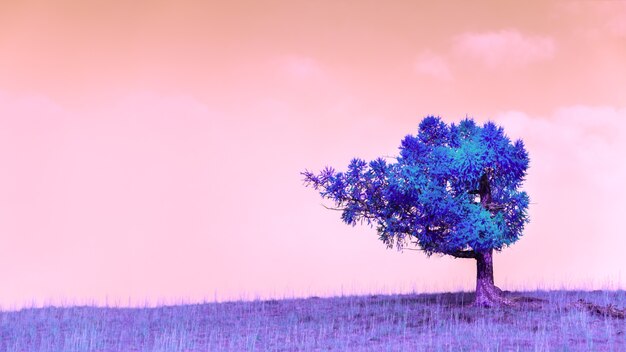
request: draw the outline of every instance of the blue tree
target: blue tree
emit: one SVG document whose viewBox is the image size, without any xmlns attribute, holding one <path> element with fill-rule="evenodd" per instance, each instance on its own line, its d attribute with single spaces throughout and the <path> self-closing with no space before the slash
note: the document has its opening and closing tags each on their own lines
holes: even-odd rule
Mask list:
<svg viewBox="0 0 626 352">
<path fill-rule="evenodd" d="M 307 170 L 302 173 L 306 185 L 318 190 L 322 196 L 335 202 L 333 209 L 341 211 L 341 219 L 348 224 L 365 223 L 376 227 L 379 237 L 388 247 L 401 249 L 413 245 L 422 250 L 429 256 L 435 253 L 454 257 L 475 259 L 477 263 L 476 305 L 491 306 L 511 303 L 494 283 L 492 254 L 518 241 L 528 220 L 527 210 L 530 197 L 520 189 L 530 161 L 522 140 L 512 142 L 500 127 L 489 121 L 480 127 L 471 119 L 464 119 L 458 124 L 447 125 L 438 117 L 428 116 L 421 121 L 417 136 L 407 135 L 401 143 L 399 156 L 391 163 L 381 158 L 368 162 L 356 158 L 351 161 L 346 172 L 338 172 L 329 167 L 316 174 Z"/>
</svg>

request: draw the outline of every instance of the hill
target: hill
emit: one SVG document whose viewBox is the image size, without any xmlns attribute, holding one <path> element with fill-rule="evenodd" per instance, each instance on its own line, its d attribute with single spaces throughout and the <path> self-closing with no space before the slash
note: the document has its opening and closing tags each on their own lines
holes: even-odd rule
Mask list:
<svg viewBox="0 0 626 352">
<path fill-rule="evenodd" d="M 148 308 L 54 307 L 32 308 L 0 313 L 0 350 L 8 352 L 27 351 L 108 351 L 330 351 L 516 351 L 580 350 L 585 351 L 626 351 L 626 326 L 622 310 L 626 303 L 626 291 L 535 291 L 531 292 L 507 292 L 508 296 L 520 303 L 516 307 L 478 308 L 471 305 L 474 293 L 463 293 L 354 296 L 197 304 Z"/>
</svg>

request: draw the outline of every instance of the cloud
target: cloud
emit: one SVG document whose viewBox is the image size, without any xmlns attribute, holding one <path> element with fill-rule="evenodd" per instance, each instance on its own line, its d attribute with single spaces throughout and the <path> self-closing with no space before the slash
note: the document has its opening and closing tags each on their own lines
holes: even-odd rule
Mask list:
<svg viewBox="0 0 626 352">
<path fill-rule="evenodd" d="M 495 115 L 495 121 L 503 126 L 507 134 L 513 139 L 522 138 L 527 146 L 531 160 L 526 186 L 531 198 L 531 228 L 536 228 L 535 234 L 548 247 L 555 247 L 564 252 L 583 253 L 594 259 L 592 263 L 579 263 L 573 257 L 571 261 L 572 270 L 580 270 L 589 275 L 605 274 L 614 277 L 618 274 L 613 268 L 624 267 L 625 263 L 621 252 L 626 245 L 626 240 L 623 235 L 623 201 L 626 197 L 626 189 L 623 185 L 626 178 L 626 165 L 623 161 L 626 150 L 626 108 L 576 105 L 559 108 L 548 116 L 534 116 L 518 111 L 511 111 Z"/>
<path fill-rule="evenodd" d="M 574 105 L 556 109 L 550 116 L 530 116 L 520 111 L 510 111 L 497 115 L 497 119 L 506 126 L 506 130 L 515 135 L 525 136 L 539 143 L 553 145 L 557 142 L 568 145 L 575 142 L 571 147 L 578 149 L 587 147 L 591 141 L 600 141 L 615 149 L 610 153 L 625 152 L 617 147 L 626 146 L 626 108 L 618 108 L 610 106 L 598 106 Z"/>
<path fill-rule="evenodd" d="M 531 148 L 536 150 L 535 157 L 542 162 L 549 159 L 557 163 L 543 166 L 554 171 L 549 177 L 568 179 L 568 173 L 574 171 L 578 180 L 589 185 L 584 189 L 594 189 L 596 195 L 601 194 L 608 196 L 621 192 L 626 198 L 626 189 L 614 187 L 626 177 L 626 164 L 622 163 L 626 149 L 626 108 L 618 108 L 607 106 L 594 106 L 577 105 L 559 108 L 548 117 L 532 117 L 522 112 L 514 111 L 499 114 L 496 118 L 513 138 L 523 138 Z M 620 204 L 613 204 L 615 208 Z"/>
<path fill-rule="evenodd" d="M 523 34 L 516 30 L 509 29 L 496 32 L 468 33 L 464 33 L 458 36 L 454 40 L 454 50 L 458 55 L 471 58 L 480 61 L 489 68 L 497 68 L 502 67 L 511 68 L 524 66 L 536 62 L 549 59 L 553 57 L 556 49 L 553 38 L 542 36 L 528 36 Z"/>
<path fill-rule="evenodd" d="M 416 73 L 423 75 L 429 76 L 446 81 L 452 80 L 452 74 L 448 64 L 445 59 L 441 56 L 436 54 L 429 51 L 425 51 L 418 57 L 414 64 L 414 68 Z"/>
<path fill-rule="evenodd" d="M 539 197 L 549 198 L 554 196 L 555 203 L 543 204 L 545 214 L 562 214 L 569 224 L 583 222 L 589 223 L 589 230 L 595 232 L 601 227 L 604 231 L 601 236 L 616 239 L 623 238 L 621 228 L 618 223 L 618 213 L 624 211 L 623 201 L 626 197 L 626 189 L 622 185 L 626 176 L 626 165 L 623 161 L 626 150 L 626 109 L 607 106 L 591 106 L 578 105 L 559 108 L 549 116 L 534 117 L 522 112 L 506 112 L 496 116 L 496 121 L 503 125 L 508 134 L 514 138 L 523 138 L 530 150 L 531 166 L 529 173 L 529 181 L 535 189 Z M 572 234 L 580 234 L 581 229 L 572 228 Z"/>
</svg>

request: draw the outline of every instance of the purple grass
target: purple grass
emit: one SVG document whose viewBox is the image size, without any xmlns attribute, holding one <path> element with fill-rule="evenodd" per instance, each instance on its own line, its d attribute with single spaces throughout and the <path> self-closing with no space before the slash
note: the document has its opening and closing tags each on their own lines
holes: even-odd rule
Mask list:
<svg viewBox="0 0 626 352">
<path fill-rule="evenodd" d="M 340 297 L 195 304 L 149 308 L 47 307 L 0 313 L 0 351 L 12 352 L 23 351 L 125 351 L 416 351 L 626 351 L 626 320 L 598 315 L 576 304 L 580 299 L 598 306 L 610 306 L 622 309 L 626 306 L 626 290 L 614 291 L 543 291 L 506 293 L 508 297 L 520 303 L 518 307 L 480 308 L 472 306 L 474 293 L 463 293 L 351 296 Z"/>
</svg>

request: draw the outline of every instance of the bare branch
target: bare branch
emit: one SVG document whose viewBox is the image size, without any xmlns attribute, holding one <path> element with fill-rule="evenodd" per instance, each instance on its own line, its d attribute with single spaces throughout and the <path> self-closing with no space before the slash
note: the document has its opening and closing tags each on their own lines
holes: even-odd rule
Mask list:
<svg viewBox="0 0 626 352">
<path fill-rule="evenodd" d="M 505 208 L 505 206 L 501 204 L 491 203 L 487 203 L 486 205 L 485 203 L 485 208 L 490 211 L 496 211 L 501 210 Z"/>
<path fill-rule="evenodd" d="M 329 210 L 343 211 L 346 209 L 344 208 L 336 208 L 328 207 L 323 204 L 321 204 L 323 207 Z"/>
<path fill-rule="evenodd" d="M 371 215 L 366 212 L 362 211 L 358 211 L 360 212 L 357 212 L 357 216 L 366 219 L 377 219 L 376 216 Z M 323 207 L 329 210 L 342 211 L 344 211 L 348 208 L 335 208 L 326 206 L 323 204 L 321 204 Z"/>
<path fill-rule="evenodd" d="M 424 251 L 424 250 L 420 248 L 415 248 L 403 247 L 400 249 L 405 250 L 405 249 L 407 250 L 420 251 Z"/>
<path fill-rule="evenodd" d="M 444 253 L 450 255 L 456 258 L 477 258 L 476 252 L 472 250 L 468 251 L 458 251 L 450 253 Z"/>
</svg>

